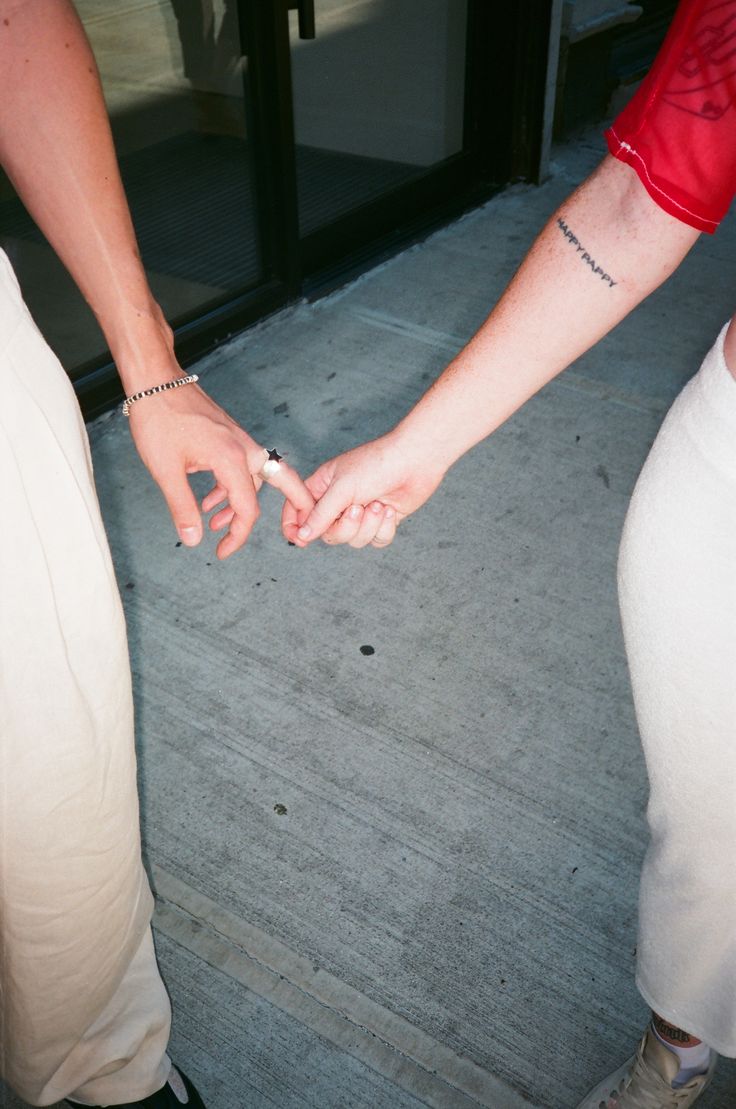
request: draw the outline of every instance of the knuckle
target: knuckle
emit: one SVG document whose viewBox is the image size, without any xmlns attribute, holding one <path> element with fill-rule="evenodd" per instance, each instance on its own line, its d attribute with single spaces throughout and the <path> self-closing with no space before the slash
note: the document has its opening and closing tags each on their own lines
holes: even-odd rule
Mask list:
<svg viewBox="0 0 736 1109">
<path fill-rule="evenodd" d="M 372 542 L 372 545 L 378 548 L 383 548 L 389 546 L 393 540 L 393 535 L 389 536 L 385 536 L 377 535 Z"/>
<path fill-rule="evenodd" d="M 234 437 L 229 435 L 220 446 L 219 451 L 219 457 L 221 465 L 235 473 L 241 472 L 248 467 L 247 453 Z"/>
</svg>

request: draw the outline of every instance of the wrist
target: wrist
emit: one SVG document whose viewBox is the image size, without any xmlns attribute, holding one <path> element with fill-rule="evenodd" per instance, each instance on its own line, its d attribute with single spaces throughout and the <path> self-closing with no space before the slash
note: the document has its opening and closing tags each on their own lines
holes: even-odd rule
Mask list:
<svg viewBox="0 0 736 1109">
<path fill-rule="evenodd" d="M 164 392 L 169 392 L 172 390 L 191 384 L 196 384 L 199 379 L 197 373 L 184 376 L 178 376 L 168 381 L 160 383 L 154 386 L 146 388 L 126 397 L 122 406 L 122 415 L 129 417 L 131 407 L 140 401 Z"/>
<path fill-rule="evenodd" d="M 140 310 L 125 319 L 117 321 L 115 327 L 105 331 L 108 344 L 126 394 L 131 394 L 183 375 L 175 356 L 172 332 L 156 304 L 155 310 Z"/>
<path fill-rule="evenodd" d="M 408 461 L 413 468 L 431 472 L 443 476 L 465 451 L 454 442 L 440 420 L 429 415 L 426 419 L 424 414 L 415 409 L 406 416 L 393 430 L 388 437 L 393 448 L 404 462 Z"/>
</svg>

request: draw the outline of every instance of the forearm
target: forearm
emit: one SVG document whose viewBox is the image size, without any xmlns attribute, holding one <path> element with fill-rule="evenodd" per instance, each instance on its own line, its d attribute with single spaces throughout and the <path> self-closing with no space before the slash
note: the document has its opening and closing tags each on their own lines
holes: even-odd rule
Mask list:
<svg viewBox="0 0 736 1109">
<path fill-rule="evenodd" d="M 447 466 L 501 424 L 532 395 L 598 341 L 674 271 L 698 237 L 698 232 L 661 211 L 648 196 L 633 171 L 609 156 L 550 219 L 487 321 L 393 433 L 406 452 L 422 454 L 430 443 L 434 457 Z"/>
<path fill-rule="evenodd" d="M 140 258 L 119 174 L 97 70 L 84 30 L 69 0 L 0 0 L 0 160 L 24 203 L 71 274 L 100 323 L 128 392 L 154 384 L 172 369 L 171 337 L 150 291 Z"/>
</svg>

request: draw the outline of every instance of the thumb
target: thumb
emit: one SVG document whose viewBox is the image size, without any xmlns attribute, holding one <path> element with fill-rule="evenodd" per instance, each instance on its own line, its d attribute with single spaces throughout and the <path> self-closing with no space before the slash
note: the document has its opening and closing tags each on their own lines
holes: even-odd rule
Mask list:
<svg viewBox="0 0 736 1109">
<path fill-rule="evenodd" d="M 340 516 L 353 502 L 351 492 L 346 486 L 342 488 L 340 482 L 336 482 L 328 487 L 327 491 L 316 503 L 296 533 L 299 542 L 305 544 L 319 538 Z"/>
<path fill-rule="evenodd" d="M 182 543 L 187 546 L 196 546 L 202 538 L 202 523 L 197 503 L 186 476 L 182 473 L 158 475 L 159 484 L 167 504 L 177 532 Z"/>
</svg>

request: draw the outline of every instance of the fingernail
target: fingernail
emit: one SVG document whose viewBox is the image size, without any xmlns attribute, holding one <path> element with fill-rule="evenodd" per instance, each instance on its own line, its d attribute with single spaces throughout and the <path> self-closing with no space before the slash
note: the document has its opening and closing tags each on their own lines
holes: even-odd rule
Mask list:
<svg viewBox="0 0 736 1109">
<path fill-rule="evenodd" d="M 357 519 L 361 514 L 362 510 L 361 506 L 354 505 L 350 508 L 348 516 L 352 519 Z"/>
<path fill-rule="evenodd" d="M 182 527 L 179 532 L 180 537 L 183 543 L 188 546 L 195 546 L 199 541 L 199 529 L 195 527 Z"/>
<path fill-rule="evenodd" d="M 383 511 L 383 505 L 379 502 L 373 502 L 370 507 L 372 512 L 377 515 Z"/>
<path fill-rule="evenodd" d="M 305 525 L 300 527 L 297 534 L 299 539 L 306 540 L 311 536 L 312 532 L 310 527 Z"/>
<path fill-rule="evenodd" d="M 394 516 L 394 512 L 393 507 L 387 506 L 385 510 L 385 519 L 392 519 Z"/>
</svg>

